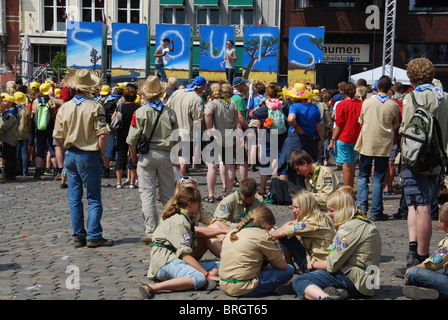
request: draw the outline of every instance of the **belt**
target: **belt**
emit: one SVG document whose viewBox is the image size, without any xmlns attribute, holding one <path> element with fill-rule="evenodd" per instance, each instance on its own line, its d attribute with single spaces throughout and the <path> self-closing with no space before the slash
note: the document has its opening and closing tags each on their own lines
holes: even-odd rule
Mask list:
<svg viewBox="0 0 448 320">
<path fill-rule="evenodd" d="M 153 247 L 161 247 L 169 250 L 173 252 L 176 252 L 177 251 L 174 247 L 169 245 L 165 245 L 160 243 L 155 242 L 154 244 L 153 242 Z"/>
<path fill-rule="evenodd" d="M 246 282 L 251 280 L 254 278 L 244 280 L 232 279 L 227 279 L 219 278 L 223 281 L 233 283 L 235 284 L 238 283 Z"/>
</svg>

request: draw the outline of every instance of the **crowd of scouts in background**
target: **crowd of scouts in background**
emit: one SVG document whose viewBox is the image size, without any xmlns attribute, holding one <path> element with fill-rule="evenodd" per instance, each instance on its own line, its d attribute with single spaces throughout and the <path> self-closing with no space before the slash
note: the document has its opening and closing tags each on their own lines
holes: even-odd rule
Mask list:
<svg viewBox="0 0 448 320">
<path fill-rule="evenodd" d="M 145 81 L 118 84 L 112 89 L 86 71 L 78 71 L 61 84 L 32 82 L 25 91 L 22 86 L 9 82 L 2 96 L 0 127 L 4 181 L 15 180 L 17 175 L 29 175 L 33 166 L 35 180 L 47 174 L 61 180 L 61 188 L 68 188 L 71 213 L 81 200 L 74 187 L 80 183 L 92 184 L 64 161 L 64 155 L 93 153 L 99 159 L 96 180 L 111 177 L 111 164 L 115 163 L 116 188 L 120 189 L 127 185 L 140 191 L 145 231 L 140 243 L 153 246 L 148 274 L 153 281 L 138 288 L 144 298 L 152 298 L 159 290 L 212 290 L 218 283 L 228 295 L 255 297 L 271 294 L 295 293 L 300 299 L 340 299 L 369 297 L 375 293 L 371 285 L 372 266 L 379 266 L 381 255 L 381 235 L 373 222 L 386 220 L 390 217 L 383 213 L 383 196 L 403 187 L 402 205 L 395 218 L 408 218 L 409 244 L 406 267 L 395 271 L 407 280 L 402 293 L 413 299 L 448 298 L 447 281 L 448 244 L 444 238 L 433 255 L 429 253 L 430 234 L 421 228 L 437 218 L 442 229 L 448 232 L 448 206 L 437 204 L 438 188 L 443 181 L 441 174 L 413 173 L 399 160 L 401 132 L 416 106 L 407 98 L 403 85 L 383 76 L 370 88 L 364 79 L 356 83 L 340 82 L 337 94 L 313 84 L 296 83 L 292 88 L 250 83 L 241 77 L 233 78 L 232 83 L 218 82 L 210 84 L 202 77 L 196 77 L 187 86 L 178 86 L 176 77 L 162 83 L 157 76 L 149 76 Z M 410 89 L 422 94 L 424 103 L 440 121 L 446 146 L 448 124 L 448 99 L 442 88 L 433 84 L 434 72 L 432 64 L 427 59 L 416 59 L 408 65 L 408 74 L 412 85 Z M 263 143 L 255 146 L 264 155 L 269 157 L 273 138 L 278 145 L 277 163 L 250 163 L 248 147 L 241 163 L 224 161 L 234 150 L 234 140 L 227 134 L 228 129 L 244 132 L 252 129 L 255 136 L 268 135 Z M 199 163 L 207 168 L 207 195 L 200 195 L 196 180 L 188 175 L 198 161 L 194 159 L 206 149 L 207 143 L 199 144 L 199 153 L 194 151 L 196 137 L 193 128 L 198 120 L 201 126 L 199 141 L 207 128 L 218 131 L 221 138 L 217 143 L 217 161 Z M 278 179 L 287 183 L 291 195 L 291 221 L 278 228 L 273 214 L 266 204 L 270 198 L 268 184 L 269 179 Z M 114 241 L 103 239 L 100 223 L 102 208 L 86 230 L 76 221 L 83 213 L 73 214 L 72 221 L 75 247 L 112 246 Z M 171 152 L 176 143 L 169 138 L 175 129 L 185 129 L 189 134 L 191 156 L 179 154 L 180 163 L 173 166 Z M 68 111 L 72 106 L 87 106 L 93 115 L 77 119 Z M 202 201 L 218 204 L 215 213 L 203 211 Z M 214 195 L 218 171 L 222 182 L 222 196 Z M 157 190 L 164 209 L 160 217 L 155 206 Z M 402 185 L 394 181 L 397 162 L 402 172 Z M 217 257 L 216 261 L 200 261 L 207 250 Z M 248 177 L 249 170 L 260 170 L 259 181 Z M 368 202 L 370 178 L 373 182 L 370 216 Z M 339 180 L 331 166 L 337 166 L 343 171 Z M 357 190 L 354 190 L 355 169 L 359 167 Z M 75 124 L 81 122 L 85 125 L 74 129 Z M 211 143 L 215 136 L 208 132 Z"/>
</svg>

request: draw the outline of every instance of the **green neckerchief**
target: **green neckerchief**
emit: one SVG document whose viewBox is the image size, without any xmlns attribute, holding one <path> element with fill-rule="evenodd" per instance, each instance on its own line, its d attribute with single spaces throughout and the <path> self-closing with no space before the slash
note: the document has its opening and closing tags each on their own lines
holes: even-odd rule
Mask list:
<svg viewBox="0 0 448 320">
<path fill-rule="evenodd" d="M 354 215 L 352 219 L 357 219 L 361 220 L 365 222 L 372 223 L 370 219 L 368 219 L 365 215 L 358 212 L 356 215 Z"/>
<path fill-rule="evenodd" d="M 312 177 L 309 178 L 312 178 L 311 189 L 312 192 L 315 193 L 317 192 L 316 188 L 317 180 L 320 172 L 321 166 L 322 165 L 318 162 L 316 162 L 316 168 Z"/>
<path fill-rule="evenodd" d="M 243 229 L 248 228 L 260 228 L 261 230 L 261 227 L 257 225 L 256 225 L 252 222 L 248 223 L 245 227 L 244 225 Z"/>
<path fill-rule="evenodd" d="M 194 220 L 192 223 L 190 218 L 189 218 L 187 213 L 182 209 L 181 208 L 179 214 L 184 216 L 190 224 L 193 238 L 196 238 L 195 225 Z"/>
<path fill-rule="evenodd" d="M 242 220 L 246 217 L 247 213 L 247 206 L 248 206 L 243 200 L 241 196 L 241 194 L 239 190 L 237 190 L 236 193 L 240 202 L 243 206 L 243 210 L 241 216 L 241 220 Z"/>
</svg>

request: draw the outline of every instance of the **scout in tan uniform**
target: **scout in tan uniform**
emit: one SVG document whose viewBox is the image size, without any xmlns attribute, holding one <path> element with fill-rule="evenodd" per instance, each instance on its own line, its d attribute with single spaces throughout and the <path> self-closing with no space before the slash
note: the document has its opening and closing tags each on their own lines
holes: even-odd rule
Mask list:
<svg viewBox="0 0 448 320">
<path fill-rule="evenodd" d="M 331 168 L 321 165 L 317 162 L 314 162 L 307 152 L 303 150 L 296 150 L 291 153 L 290 162 L 290 167 L 296 170 L 297 174 L 305 176 L 306 189 L 310 191 L 314 194 L 320 210 L 326 212 L 327 210 L 326 201 L 329 195 L 338 189 L 339 181 Z"/>
<path fill-rule="evenodd" d="M 100 157 L 106 151 L 107 137 L 110 131 L 105 119 L 104 109 L 100 104 L 90 99 L 89 95 L 102 81 L 94 72 L 82 69 L 69 76 L 65 83 L 70 87 L 77 90 L 77 95 L 71 100 L 63 104 L 58 111 L 54 128 L 53 135 L 60 147 L 66 150 L 64 166 L 66 170 L 68 189 L 68 197 L 75 247 L 84 247 L 86 243 L 88 247 L 111 246 L 115 243 L 111 240 L 103 239 L 102 232 L 101 219 L 103 211 L 101 192 L 102 163 Z M 87 228 L 84 227 L 83 196 L 83 187 L 85 187 L 88 204 L 88 211 Z"/>
<path fill-rule="evenodd" d="M 201 209 L 201 196 L 198 190 L 190 187 L 180 189 L 174 199 L 166 209 L 163 215 L 163 222 L 158 226 L 153 235 L 154 240 L 148 273 L 148 277 L 154 277 L 161 282 L 149 285 L 143 284 L 139 289 L 143 297 L 147 299 L 153 298 L 155 293 L 160 290 L 184 291 L 192 289 L 197 290 L 203 288 L 212 289 L 219 280 L 217 274 L 219 263 L 215 262 L 199 263 L 192 255 L 193 251 L 197 244 L 197 237 L 194 225 L 193 216 L 199 213 Z"/>
<path fill-rule="evenodd" d="M 4 163 L 4 179 L 9 180 L 16 180 L 16 164 L 17 160 L 16 153 L 16 149 L 18 141 L 19 131 L 19 115 L 18 115 L 14 97 L 5 93 L 0 110 L 0 141 L 2 144 L 2 155 Z"/>
<path fill-rule="evenodd" d="M 403 294 L 409 298 L 414 299 L 427 299 L 432 300 L 440 298 L 444 299 L 448 299 L 448 234 L 439 243 L 436 251 L 431 256 L 421 263 L 407 270 L 406 277 L 406 283 L 403 289 Z M 439 210 L 439 227 L 446 233 L 448 233 L 448 205 L 445 203 Z"/>
<path fill-rule="evenodd" d="M 332 243 L 335 233 L 333 225 L 330 218 L 319 210 L 317 203 L 313 194 L 306 190 L 301 190 L 295 194 L 292 200 L 293 214 L 295 219 L 286 223 L 281 227 L 270 232 L 272 237 L 275 239 L 279 238 L 279 242 L 285 250 L 287 257 L 287 261 L 292 264 L 291 258 L 295 259 L 302 272 L 308 272 L 307 265 L 309 261 L 318 261 L 325 260 L 328 255 L 328 248 Z"/>
<path fill-rule="evenodd" d="M 17 154 L 20 154 L 22 159 L 22 173 L 24 176 L 28 174 L 28 140 L 31 134 L 32 127 L 31 116 L 31 112 L 27 105 L 27 98 L 24 92 L 19 92 L 14 93 L 14 97 L 18 110 L 18 114 L 20 119 L 19 126 L 19 130 L 17 150 Z"/>
<path fill-rule="evenodd" d="M 262 197 L 257 194 L 257 184 L 255 180 L 251 178 L 241 180 L 239 189 L 223 199 L 217 207 L 214 216 L 216 219 L 222 222 L 230 228 L 234 228 L 240 222 L 254 209 L 260 207 L 265 207 L 265 205 Z"/>
<path fill-rule="evenodd" d="M 292 266 L 287 264 L 281 251 L 269 235 L 269 230 L 275 225 L 275 218 L 271 210 L 267 208 L 257 208 L 246 217 L 238 226 L 235 231 L 231 232 L 225 237 L 221 254 L 221 261 L 219 269 L 220 283 L 221 288 L 230 296 L 260 297 L 268 294 L 292 278 L 294 271 Z M 264 268 L 264 262 L 265 260 L 270 264 L 272 268 Z"/>
<path fill-rule="evenodd" d="M 378 267 L 380 262 L 382 245 L 380 234 L 374 223 L 358 212 L 355 200 L 351 194 L 343 191 L 336 191 L 327 199 L 328 210 L 336 229 L 336 234 L 332 244 L 329 249 L 329 254 L 326 260 L 308 262 L 308 269 L 313 271 L 298 276 L 293 282 L 293 288 L 299 298 L 312 300 L 325 299 L 339 299 L 343 296 L 353 298 L 373 296 L 374 292 L 374 286 L 371 279 L 371 271 L 379 271 Z M 343 290 L 343 292 L 330 292 L 328 287 L 332 287 L 333 291 Z"/>
</svg>

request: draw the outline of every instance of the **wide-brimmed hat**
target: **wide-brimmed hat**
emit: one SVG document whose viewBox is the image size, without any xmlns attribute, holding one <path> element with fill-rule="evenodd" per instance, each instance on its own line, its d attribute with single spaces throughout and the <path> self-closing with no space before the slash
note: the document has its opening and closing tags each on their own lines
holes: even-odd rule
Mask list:
<svg viewBox="0 0 448 320">
<path fill-rule="evenodd" d="M 27 98 L 25 94 L 26 93 L 20 92 L 15 92 L 14 95 L 15 102 L 19 105 L 23 105 L 27 103 Z"/>
<path fill-rule="evenodd" d="M 248 80 L 243 78 L 239 76 L 238 76 L 234 78 L 232 84 L 235 88 L 236 87 L 241 84 L 244 83 L 248 84 L 246 83 L 250 82 Z"/>
<path fill-rule="evenodd" d="M 2 93 L 3 100 L 6 101 L 14 103 L 16 102 L 13 96 L 10 95 L 6 93 L 4 96 Z"/>
<path fill-rule="evenodd" d="M 86 69 L 79 69 L 74 73 L 68 75 L 66 81 L 67 86 L 80 91 L 87 92 L 94 92 L 96 88 L 102 84 L 101 78 L 97 75 L 95 71 L 90 70 Z"/>
<path fill-rule="evenodd" d="M 41 84 L 39 88 L 40 92 L 44 95 L 48 95 L 51 90 L 52 89 L 50 84 L 48 83 L 45 83 Z"/>
<path fill-rule="evenodd" d="M 309 99 L 314 97 L 314 96 L 313 92 L 310 92 L 307 87 L 304 83 L 297 83 L 292 87 L 287 89 L 283 89 L 282 94 L 282 95 L 293 99 L 304 100 Z"/>
<path fill-rule="evenodd" d="M 145 82 L 140 90 L 140 92 L 143 97 L 144 98 L 148 99 L 152 99 L 157 97 L 164 93 L 167 90 L 168 84 L 164 82 L 161 82 L 157 76 L 149 76 Z"/>
<path fill-rule="evenodd" d="M 36 81 L 34 81 L 30 83 L 30 89 L 36 90 L 39 89 L 40 83 Z"/>
</svg>

